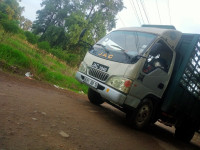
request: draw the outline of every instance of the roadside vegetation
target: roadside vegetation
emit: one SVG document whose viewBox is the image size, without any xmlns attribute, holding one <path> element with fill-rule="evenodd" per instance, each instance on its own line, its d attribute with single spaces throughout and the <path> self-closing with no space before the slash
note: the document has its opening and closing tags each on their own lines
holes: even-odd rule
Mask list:
<svg viewBox="0 0 200 150">
<path fill-rule="evenodd" d="M 15 35 L 6 39 L 2 40 L 4 41 L 0 43 L 0 67 L 5 70 L 8 71 L 22 75 L 23 75 L 27 72 L 31 72 L 32 75 L 33 73 L 33 78 L 38 80 L 45 81 L 63 88 L 67 88 L 78 92 L 78 91 L 82 91 L 87 94 L 87 87 L 81 84 L 74 78 L 77 67 L 75 66 L 71 66 L 71 62 L 70 59 L 67 62 L 59 58 L 44 50 L 38 48 L 37 45 L 33 45 L 29 43 L 26 41 L 26 37 L 21 34 L 18 35 Z M 63 57 L 70 58 L 70 53 L 68 54 L 63 52 L 62 58 Z M 61 50 L 60 54 L 60 56 L 62 52 Z M 1 29 L 0 33 L 2 33 Z"/>
<path fill-rule="evenodd" d="M 41 1 L 42 9 L 37 11 L 38 18 L 33 22 L 32 22 L 21 15 L 24 10 L 24 8 L 19 5 L 20 0 L 0 0 L 0 68 L 15 73 L 23 75 L 27 72 L 31 72 L 33 74 L 33 78 L 38 80 L 45 81 L 60 87 L 70 89 L 74 91 L 82 91 L 87 94 L 87 87 L 79 83 L 75 78 L 75 74 L 88 48 L 79 41 L 79 35 L 83 29 L 87 29 L 83 38 L 83 40 L 91 45 L 100 39 L 115 26 L 117 13 L 123 9 L 123 4 L 122 0 L 112 1 L 114 0 L 99 0 L 95 1 L 91 0 L 85 0 L 81 1 L 73 0 L 45 0 Z"/>
</svg>

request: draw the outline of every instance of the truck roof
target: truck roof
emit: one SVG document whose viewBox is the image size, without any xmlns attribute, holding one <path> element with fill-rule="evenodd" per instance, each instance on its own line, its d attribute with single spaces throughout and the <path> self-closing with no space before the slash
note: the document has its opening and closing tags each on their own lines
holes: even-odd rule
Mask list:
<svg viewBox="0 0 200 150">
<path fill-rule="evenodd" d="M 162 35 L 167 32 L 181 33 L 182 32 L 172 29 L 164 29 L 160 28 L 148 27 L 123 27 L 125 28 L 120 28 L 116 30 L 121 30 L 136 31 L 145 32 L 154 34 L 158 35 Z"/>
<path fill-rule="evenodd" d="M 151 27 L 156 28 L 154 27 L 158 28 L 167 29 L 172 29 L 176 30 L 176 28 L 172 25 L 158 25 L 148 24 L 144 24 L 140 27 Z"/>
<path fill-rule="evenodd" d="M 166 42 L 174 49 L 177 45 L 182 35 L 182 33 L 181 32 L 174 29 L 167 29 L 152 27 L 128 27 L 124 28 L 116 29 L 119 30 L 133 31 L 144 32 L 154 34 L 159 36 L 165 40 L 165 42 Z"/>
</svg>

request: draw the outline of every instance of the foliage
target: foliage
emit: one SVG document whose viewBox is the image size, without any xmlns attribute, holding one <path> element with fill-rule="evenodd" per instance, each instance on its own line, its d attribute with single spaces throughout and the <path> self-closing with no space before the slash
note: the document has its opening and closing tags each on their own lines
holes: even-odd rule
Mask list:
<svg viewBox="0 0 200 150">
<path fill-rule="evenodd" d="M 32 44 L 36 44 L 38 41 L 38 39 L 36 35 L 28 31 L 25 31 L 24 33 L 28 42 Z"/>
<path fill-rule="evenodd" d="M 79 37 L 82 30 L 87 27 L 88 22 L 85 20 L 83 14 L 79 13 L 78 14 L 76 13 L 72 13 L 71 16 L 70 16 L 66 19 L 66 23 L 65 24 L 68 28 L 67 27 L 68 31 L 66 34 L 66 38 L 68 39 L 66 47 L 68 49 L 73 48 L 76 52 L 76 49 L 74 49 L 76 44 L 78 44 L 79 40 Z M 93 41 L 91 35 L 88 39 L 84 39 L 87 41 L 93 44 Z"/>
<path fill-rule="evenodd" d="M 24 8 L 19 6 L 19 4 L 17 0 L 4 0 L 0 1 L 0 12 L 6 15 L 7 15 L 8 19 L 11 20 L 19 20 L 19 17 L 20 19 L 22 13 L 24 9 Z"/>
<path fill-rule="evenodd" d="M 0 11 L 0 20 L 2 21 L 3 20 L 7 20 L 8 18 L 8 16 Z"/>
<path fill-rule="evenodd" d="M 119 11 L 123 10 L 123 4 L 122 0 L 114 0 L 116 1 L 110 0 L 43 0 L 41 4 L 44 9 L 37 11 L 38 16 L 36 21 L 33 24 L 33 30 L 35 34 L 41 34 L 41 40 L 49 42 L 52 47 L 56 47 L 58 46 L 68 50 L 75 49 L 80 51 L 83 49 L 80 47 L 79 38 L 80 33 L 84 28 L 88 29 L 83 39 L 92 44 L 101 38 L 106 34 L 106 31 L 110 31 L 116 25 L 115 20 L 116 21 L 115 17 Z"/>
<path fill-rule="evenodd" d="M 31 21 L 23 16 L 21 16 L 19 20 L 20 22 L 20 26 L 23 30 L 28 31 L 30 31 L 32 26 L 32 21 Z"/>
<path fill-rule="evenodd" d="M 5 68 L 2 69 L 7 69 L 8 65 L 11 69 L 15 68 L 20 74 L 20 71 L 23 75 L 27 72 L 25 71 L 29 71 L 34 74 L 34 78 L 40 80 L 48 82 L 57 85 L 61 87 L 70 89 L 74 91 L 83 91 L 87 94 L 87 87 L 84 85 L 79 83 L 74 77 L 75 72 L 76 70 L 75 69 L 70 67 L 63 62 L 59 60 L 54 56 L 42 50 L 35 49 L 33 45 L 27 43 L 23 40 L 21 40 L 16 34 L 14 37 L 10 37 L 10 38 L 3 41 L 3 44 L 0 44 L 0 66 Z M 4 66 L 1 66 L 3 62 Z"/>
<path fill-rule="evenodd" d="M 43 42 L 40 42 L 36 45 L 38 45 L 38 48 L 45 50 L 50 53 L 54 55 L 52 56 L 55 56 L 60 59 L 66 62 L 66 64 L 70 65 L 68 66 L 72 66 L 74 67 L 79 65 L 81 61 L 82 56 L 81 58 L 81 56 L 76 54 L 70 53 L 68 51 L 64 51 L 60 48 L 50 48 L 50 44 L 46 41 L 41 41 Z"/>
<path fill-rule="evenodd" d="M 0 24 L 3 29 L 4 29 L 1 37 L 0 38 L 1 42 L 4 38 L 5 40 L 5 36 L 10 36 L 17 33 L 22 33 L 22 32 L 19 27 L 20 19 L 21 18 L 25 18 L 21 16 L 22 12 L 24 9 L 24 8 L 19 6 L 18 0 L 1 0 L 0 3 Z"/>
<path fill-rule="evenodd" d="M 5 32 L 8 33 L 10 33 L 15 34 L 19 32 L 19 28 L 17 22 L 13 20 L 2 20 L 1 23 L 3 27 Z"/>
<path fill-rule="evenodd" d="M 0 58 L 1 62 L 2 60 L 7 62 L 10 65 L 16 65 L 21 67 L 28 68 L 30 65 L 28 58 L 24 55 L 24 53 L 18 50 L 13 48 L 8 45 L 0 44 Z"/>
<path fill-rule="evenodd" d="M 44 41 L 48 41 L 51 47 L 63 47 L 61 46 L 65 45 L 66 40 L 64 28 L 62 27 L 50 26 L 46 29 L 48 30 L 41 36 L 40 40 Z"/>
<path fill-rule="evenodd" d="M 38 48 L 43 49 L 49 51 L 50 49 L 50 47 L 49 42 L 45 41 L 40 42 L 38 44 Z"/>
<path fill-rule="evenodd" d="M 18 22 L 17 24 L 24 30 L 30 30 L 32 26 L 32 22 L 28 19 L 26 19 L 26 18 L 22 16 L 22 12 L 24 11 L 24 7 L 20 7 L 18 1 L 21 1 L 19 0 L 0 0 L 0 21 L 1 21 L 0 23 L 4 22 L 8 23 L 8 21 L 13 21 Z"/>
<path fill-rule="evenodd" d="M 64 61 L 70 66 L 77 66 L 79 63 L 80 65 L 81 59 L 80 55 L 69 53 L 66 51 L 64 51 L 60 49 L 51 49 L 48 51 L 58 58 Z"/>
</svg>

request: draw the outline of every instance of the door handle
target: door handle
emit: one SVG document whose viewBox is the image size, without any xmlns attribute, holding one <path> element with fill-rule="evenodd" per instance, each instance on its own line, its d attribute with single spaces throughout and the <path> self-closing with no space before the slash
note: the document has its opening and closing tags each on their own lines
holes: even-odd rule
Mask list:
<svg viewBox="0 0 200 150">
<path fill-rule="evenodd" d="M 163 89 L 164 88 L 164 84 L 163 83 L 159 83 L 158 87 L 159 89 Z"/>
</svg>

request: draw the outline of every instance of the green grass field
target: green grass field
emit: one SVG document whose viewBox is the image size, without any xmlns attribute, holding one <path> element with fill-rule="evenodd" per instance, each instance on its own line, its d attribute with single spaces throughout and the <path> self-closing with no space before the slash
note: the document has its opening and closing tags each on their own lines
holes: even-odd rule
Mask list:
<svg viewBox="0 0 200 150">
<path fill-rule="evenodd" d="M 4 38 L 0 43 L 0 67 L 5 70 L 13 72 L 11 68 L 17 68 L 15 72 L 19 74 L 23 75 L 27 72 L 31 72 L 33 75 L 34 79 L 43 81 L 56 85 L 60 87 L 69 89 L 76 92 L 81 91 L 82 91 L 87 94 L 87 87 L 84 85 L 79 83 L 74 77 L 77 69 L 77 67 L 71 67 L 69 60 L 67 61 L 62 60 L 57 58 L 57 57 L 50 53 L 44 50 L 40 49 L 35 45 L 33 45 L 27 42 L 25 37 L 22 35 L 15 35 L 13 36 L 7 36 L 7 38 Z M 63 56 L 64 55 L 66 55 L 66 52 L 63 52 Z"/>
</svg>

